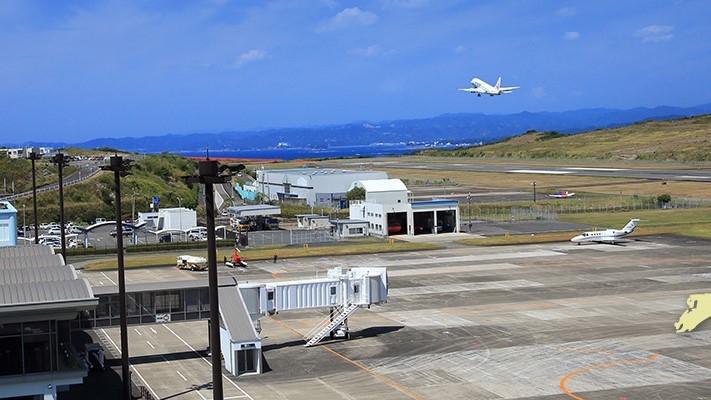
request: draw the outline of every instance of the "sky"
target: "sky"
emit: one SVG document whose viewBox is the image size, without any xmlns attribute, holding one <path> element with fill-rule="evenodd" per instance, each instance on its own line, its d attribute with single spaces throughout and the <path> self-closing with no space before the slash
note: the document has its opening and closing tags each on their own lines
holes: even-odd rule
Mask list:
<svg viewBox="0 0 711 400">
<path fill-rule="evenodd" d="M 621 0 L 569 1 L 547 0 L 365 0 L 361 1 L 309 0 L 252 1 L 248 0 L 156 0 L 134 1 L 100 0 L 0 0 L 0 141 L 21 144 L 34 141 L 77 143 L 91 139 L 290 128 L 427 118 L 449 113 L 508 114 L 522 112 L 553 112 L 597 107 L 625 109 L 666 105 L 687 107 L 711 102 L 711 23 L 711 3 L 705 0 Z M 500 75 L 504 84 L 522 87 L 510 94 L 490 98 L 455 90 L 468 87 L 473 76 L 494 84 Z"/>
</svg>

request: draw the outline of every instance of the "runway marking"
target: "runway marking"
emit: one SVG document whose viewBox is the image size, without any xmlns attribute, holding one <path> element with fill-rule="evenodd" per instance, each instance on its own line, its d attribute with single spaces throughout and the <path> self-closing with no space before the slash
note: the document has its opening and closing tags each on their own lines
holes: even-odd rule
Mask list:
<svg viewBox="0 0 711 400">
<path fill-rule="evenodd" d="M 114 285 L 117 285 L 117 283 L 116 283 L 103 272 L 100 273 L 110 282 Z"/>
<path fill-rule="evenodd" d="M 187 382 L 187 378 L 184 376 L 178 371 L 175 372 L 183 379 L 183 380 Z"/>
<path fill-rule="evenodd" d="M 562 378 L 559 385 L 562 391 L 567 395 L 574 399 L 579 400 L 584 400 L 584 398 L 575 395 L 566 388 L 566 382 L 571 378 L 584 372 L 587 372 L 593 370 L 612 366 L 629 364 L 638 363 L 650 362 L 656 359 L 660 354 L 653 354 L 653 355 L 644 359 L 637 359 L 618 361 L 596 365 L 588 367 L 583 368 L 572 372 Z"/>
<path fill-rule="evenodd" d="M 184 344 L 192 351 L 200 356 L 200 358 L 204 361 L 209 365 L 212 366 L 211 361 L 204 357 L 181 337 L 166 325 L 162 325 Z M 223 380 L 227 380 L 230 383 L 237 389 L 246 397 L 251 400 L 254 400 L 250 395 L 235 383 L 228 377 L 223 373 L 222 376 Z M 204 398 L 198 391 L 197 393 L 202 397 Z"/>
<path fill-rule="evenodd" d="M 425 399 L 410 391 L 393 381 L 381 375 L 359 363 L 339 353 L 325 345 L 320 345 L 319 347 L 324 349 L 348 362 L 349 363 L 373 376 L 412 398 L 418 400 L 423 400 Z M 270 316 L 270 319 L 278 324 L 302 337 L 304 336 L 304 334 L 280 321 L 275 319 Z"/>
<path fill-rule="evenodd" d="M 603 168 L 583 167 L 565 167 L 565 169 L 573 170 L 588 171 L 598 171 L 603 172 L 607 171 L 612 172 L 622 171 L 626 171 L 628 169 L 616 168 Z"/>
<path fill-rule="evenodd" d="M 567 171 L 563 171 L 543 170 L 511 170 L 507 172 L 518 173 L 539 174 L 545 174 L 560 175 L 571 174 L 571 172 Z"/>
<path fill-rule="evenodd" d="M 153 395 L 157 394 L 148 383 L 146 379 L 142 376 L 135 365 L 129 365 L 133 370 L 151 394 Z M 106 332 L 102 327 L 101 331 L 104 336 L 118 353 L 120 358 L 121 353 L 120 349 L 117 345 Z"/>
</svg>

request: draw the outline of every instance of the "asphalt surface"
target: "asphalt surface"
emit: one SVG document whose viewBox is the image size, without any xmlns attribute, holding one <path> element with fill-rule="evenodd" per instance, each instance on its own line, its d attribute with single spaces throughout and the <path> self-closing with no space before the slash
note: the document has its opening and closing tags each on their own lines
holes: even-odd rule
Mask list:
<svg viewBox="0 0 711 400">
<path fill-rule="evenodd" d="M 349 320 L 353 339 L 326 341 L 314 348 L 304 348 L 301 335 L 326 317 L 327 309 L 286 312 L 261 319 L 265 370 L 262 375 L 223 376 L 226 399 L 520 399 L 711 399 L 711 322 L 705 321 L 691 333 L 676 334 L 674 324 L 685 310 L 689 294 L 711 292 L 711 255 L 708 241 L 671 237 L 636 237 L 633 233 L 629 242 L 618 245 L 560 243 L 482 248 L 454 245 L 436 251 L 298 259 L 251 263 L 248 269 L 219 268 L 220 275 L 235 275 L 240 282 L 264 282 L 276 279 L 301 279 L 323 275 L 328 268 L 367 265 L 388 266 L 389 303 L 357 311 Z M 212 399 L 209 359 L 206 355 L 207 329 L 205 321 L 129 326 L 130 355 L 134 378 L 159 398 Z M 128 271 L 126 283 L 205 278 L 206 272 L 193 273 L 167 267 Z M 116 275 L 109 272 L 82 272 L 92 285 L 110 284 Z M 117 327 L 98 330 L 96 335 L 110 345 L 120 341 Z M 114 361 L 114 369 L 96 374 L 114 382 L 120 367 Z M 447 240 L 448 235 L 437 235 L 438 242 Z"/>
</svg>

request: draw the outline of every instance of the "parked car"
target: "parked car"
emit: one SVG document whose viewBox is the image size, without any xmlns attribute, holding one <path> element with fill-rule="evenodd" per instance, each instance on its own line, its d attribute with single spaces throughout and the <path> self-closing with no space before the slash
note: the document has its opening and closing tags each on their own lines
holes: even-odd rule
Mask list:
<svg viewBox="0 0 711 400">
<path fill-rule="evenodd" d="M 133 233 L 133 229 L 128 227 L 123 227 L 122 231 L 122 235 L 125 236 L 131 236 Z M 110 236 L 115 237 L 116 237 L 117 234 L 116 229 L 113 229 L 109 234 Z"/>
<path fill-rule="evenodd" d="M 60 227 L 58 225 L 57 227 L 53 227 L 48 230 L 47 234 L 50 235 L 61 235 L 62 232 Z"/>
</svg>

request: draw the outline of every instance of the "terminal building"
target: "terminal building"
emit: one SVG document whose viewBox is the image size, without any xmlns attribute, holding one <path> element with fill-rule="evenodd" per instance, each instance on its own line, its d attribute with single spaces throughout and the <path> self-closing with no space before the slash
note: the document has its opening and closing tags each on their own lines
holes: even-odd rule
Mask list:
<svg viewBox="0 0 711 400">
<path fill-rule="evenodd" d="M 87 280 L 79 278 L 73 265 L 66 265 L 61 255 L 55 254 L 51 247 L 43 245 L 0 246 L 0 389 L 0 398 L 31 397 L 49 400 L 57 398 L 57 391 L 68 390 L 70 385 L 81 384 L 88 373 L 90 361 L 81 355 L 85 344 L 81 340 L 82 327 L 78 315 L 95 308 L 99 302 Z"/>
<path fill-rule="evenodd" d="M 268 200 L 285 201 L 300 201 L 310 206 L 323 207 L 337 207 L 345 200 L 345 195 L 352 183 L 361 180 L 387 179 L 387 173 L 376 171 L 360 171 L 336 169 L 314 168 L 295 168 L 293 169 L 277 169 L 273 170 L 263 169 L 257 169 L 256 187 Z"/>
</svg>

